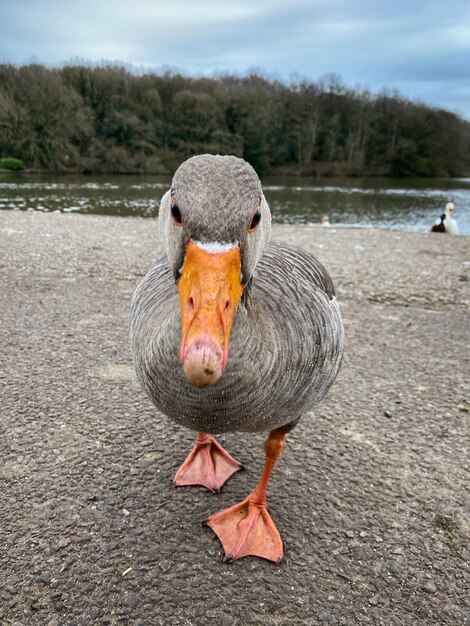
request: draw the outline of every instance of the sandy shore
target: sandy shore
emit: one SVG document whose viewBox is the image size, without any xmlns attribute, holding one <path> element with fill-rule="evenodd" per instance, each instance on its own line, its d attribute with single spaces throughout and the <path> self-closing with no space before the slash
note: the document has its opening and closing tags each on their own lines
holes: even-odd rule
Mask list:
<svg viewBox="0 0 470 626">
<path fill-rule="evenodd" d="M 199 489 L 173 489 L 171 478 L 191 447 L 193 435 L 158 416 L 133 379 L 127 342 L 128 310 L 133 289 L 160 250 L 154 220 L 2 211 L 0 215 L 1 335 L 0 376 L 0 623 L 7 626 L 121 624 L 136 626 L 283 624 L 462 625 L 469 621 L 468 482 L 469 321 L 470 250 L 468 238 L 369 230 L 344 230 L 283 226 L 274 228 L 274 236 L 302 245 L 320 257 L 334 278 L 346 325 L 347 351 L 339 379 L 325 401 L 288 436 L 287 445 L 270 484 L 270 509 L 285 541 L 285 558 L 279 567 L 250 557 L 232 565 L 222 564 L 222 550 L 215 535 L 199 523 L 209 515 L 243 498 L 257 481 L 263 463 L 262 436 L 230 434 L 220 440 L 247 469 L 230 480 L 218 497 Z"/>
</svg>

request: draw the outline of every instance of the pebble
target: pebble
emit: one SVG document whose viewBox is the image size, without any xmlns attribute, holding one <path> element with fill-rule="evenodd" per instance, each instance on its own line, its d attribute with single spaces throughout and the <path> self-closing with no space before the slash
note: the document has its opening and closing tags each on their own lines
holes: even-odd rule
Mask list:
<svg viewBox="0 0 470 626">
<path fill-rule="evenodd" d="M 437 591 L 437 587 L 436 586 L 432 581 L 428 581 L 423 587 L 424 591 L 428 593 L 434 593 Z"/>
<path fill-rule="evenodd" d="M 388 410 L 384 410 L 384 416 L 388 418 L 392 418 L 393 417 L 392 413 Z"/>
<path fill-rule="evenodd" d="M 369 603 L 374 606 L 378 604 L 380 599 L 378 595 L 374 595 L 369 599 Z"/>
<path fill-rule="evenodd" d="M 400 573 L 402 569 L 401 564 L 397 561 L 395 560 L 390 563 L 389 569 L 391 573 L 396 575 Z"/>
<path fill-rule="evenodd" d="M 50 584 L 51 577 L 47 574 L 40 574 L 42 575 L 38 576 L 37 581 L 41 583 L 46 585 Z"/>
<path fill-rule="evenodd" d="M 353 558 L 360 561 L 364 560 L 368 557 L 367 556 L 366 552 L 362 546 L 355 546 L 353 552 Z"/>
<path fill-rule="evenodd" d="M 385 580 L 381 579 L 378 579 L 374 580 L 374 586 L 379 592 L 387 587 L 387 583 Z"/>
<path fill-rule="evenodd" d="M 267 576 L 263 577 L 263 580 L 269 584 L 276 584 L 280 581 L 279 580 L 280 577 L 274 574 L 275 575 Z"/>
<path fill-rule="evenodd" d="M 320 610 L 317 614 L 317 617 L 320 622 L 326 622 L 330 621 L 332 616 L 331 615 L 328 611 L 324 610 Z"/>
<path fill-rule="evenodd" d="M 96 620 L 99 616 L 100 612 L 100 609 L 97 607 L 91 607 L 89 610 L 89 616 L 92 620 Z"/>
<path fill-rule="evenodd" d="M 134 608 L 136 608 L 139 604 L 139 599 L 138 597 L 134 595 L 129 595 L 131 596 L 127 596 L 124 600 L 124 604 L 129 607 Z"/>
</svg>

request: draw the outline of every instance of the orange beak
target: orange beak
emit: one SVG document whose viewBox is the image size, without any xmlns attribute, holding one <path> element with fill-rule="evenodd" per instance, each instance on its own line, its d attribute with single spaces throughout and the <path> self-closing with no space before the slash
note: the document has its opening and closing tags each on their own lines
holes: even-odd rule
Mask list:
<svg viewBox="0 0 470 626">
<path fill-rule="evenodd" d="M 184 373 L 191 384 L 197 387 L 204 387 L 214 384 L 220 377 L 227 362 L 231 329 L 243 290 L 240 280 L 241 266 L 240 250 L 237 246 L 221 252 L 209 252 L 190 241 L 187 248 L 181 276 L 178 283 L 182 323 L 182 337 L 180 355 Z"/>
</svg>

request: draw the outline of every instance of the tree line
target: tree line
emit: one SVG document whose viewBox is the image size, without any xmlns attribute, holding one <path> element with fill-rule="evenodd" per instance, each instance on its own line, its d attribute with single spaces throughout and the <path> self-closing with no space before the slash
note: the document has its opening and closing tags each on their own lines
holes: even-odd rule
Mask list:
<svg viewBox="0 0 470 626">
<path fill-rule="evenodd" d="M 195 78 L 171 72 L 136 75 L 120 66 L 69 65 L 56 70 L 36 64 L 21 66 L 2 64 L 0 68 L 0 156 L 22 159 L 28 168 L 96 173 L 171 173 L 186 157 L 203 152 L 238 155 L 250 162 L 261 175 L 272 173 L 327 175 L 460 176 L 470 173 L 470 123 L 452 112 L 409 101 L 396 93 L 385 92 L 377 94 L 345 87 L 337 76 L 331 75 L 320 82 L 301 80 L 288 84 L 256 74 L 243 77 L 224 75 L 214 78 Z"/>
</svg>

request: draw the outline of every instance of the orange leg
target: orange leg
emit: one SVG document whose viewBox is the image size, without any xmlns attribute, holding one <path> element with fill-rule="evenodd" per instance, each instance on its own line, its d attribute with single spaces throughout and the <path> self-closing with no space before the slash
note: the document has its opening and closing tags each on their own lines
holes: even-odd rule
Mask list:
<svg viewBox="0 0 470 626">
<path fill-rule="evenodd" d="M 209 517 L 204 523 L 212 528 L 219 538 L 225 551 L 225 561 L 232 560 L 251 555 L 263 558 L 279 563 L 283 556 L 283 547 L 280 535 L 267 510 L 266 493 L 269 478 L 277 459 L 281 453 L 284 445 L 285 432 L 279 428 L 271 432 L 265 443 L 266 457 L 265 466 L 259 483 L 245 500 L 223 511 Z"/>
<path fill-rule="evenodd" d="M 174 482 L 175 486 L 201 485 L 214 492 L 218 492 L 224 483 L 237 471 L 242 469 L 242 465 L 234 459 L 224 449 L 212 436 L 205 433 L 198 433 L 196 439 L 195 446 L 175 475 Z"/>
</svg>

